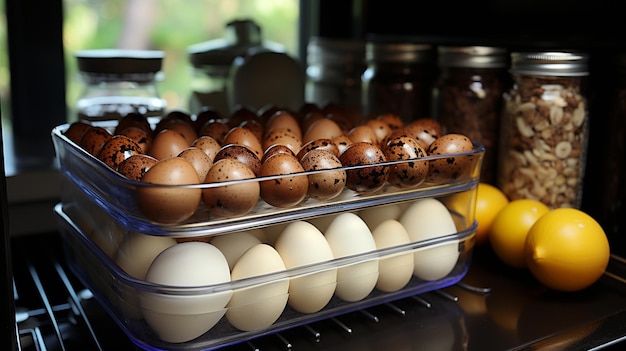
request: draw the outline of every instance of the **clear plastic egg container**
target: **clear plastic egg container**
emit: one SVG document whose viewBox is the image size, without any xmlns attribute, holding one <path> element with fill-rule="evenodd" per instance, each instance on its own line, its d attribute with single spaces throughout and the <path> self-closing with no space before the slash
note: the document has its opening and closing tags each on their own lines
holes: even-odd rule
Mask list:
<svg viewBox="0 0 626 351">
<path fill-rule="evenodd" d="M 135 181 L 123 176 L 67 138 L 64 133 L 69 127 L 68 123 L 52 129 L 52 137 L 62 176 L 66 181 L 61 184 L 61 202 L 66 203 L 77 203 L 84 208 L 92 208 L 87 204 L 83 204 L 84 199 L 92 200 L 109 215 L 131 230 L 149 234 L 177 237 L 206 236 L 236 230 L 286 223 L 293 220 L 312 218 L 349 211 L 356 211 L 378 205 L 402 202 L 407 200 L 455 193 L 476 185 L 480 175 L 480 169 L 485 147 L 475 142 L 473 151 L 454 154 L 427 156 L 423 158 L 381 162 L 369 165 L 343 166 L 337 168 L 295 173 L 287 175 L 258 177 L 219 183 L 205 183 L 190 185 L 168 186 Z M 291 206 L 274 206 L 259 198 L 254 207 L 244 214 L 230 217 L 216 215 L 201 201 L 191 216 L 183 220 L 165 223 L 145 209 L 160 201 L 147 200 L 139 201 L 140 194 L 150 194 L 165 193 L 160 199 L 191 191 L 214 189 L 222 190 L 254 182 L 265 183 L 283 179 L 319 176 L 326 176 L 338 170 L 353 174 L 367 174 L 385 168 L 390 170 L 420 162 L 429 162 L 431 171 L 437 163 L 442 169 L 451 160 L 463 165 L 460 170 L 448 176 L 443 172 L 437 176 L 430 175 L 419 185 L 411 187 L 397 186 L 387 182 L 379 186 L 375 185 L 365 190 L 352 190 L 346 186 L 336 197 L 322 200 L 307 195 L 303 200 Z M 163 213 L 172 213 L 166 208 Z"/>
<path fill-rule="evenodd" d="M 477 182 L 470 182 L 460 190 L 434 191 L 432 196 L 398 199 L 388 204 L 377 204 L 325 214 L 320 214 L 241 229 L 230 228 L 217 235 L 164 236 L 137 233 L 87 196 L 77 202 L 58 203 L 55 212 L 66 249 L 66 257 L 69 267 L 92 292 L 119 326 L 138 347 L 148 350 L 207 350 L 237 344 L 262 336 L 452 285 L 464 278 L 470 264 L 476 228 L 474 213 Z"/>
</svg>

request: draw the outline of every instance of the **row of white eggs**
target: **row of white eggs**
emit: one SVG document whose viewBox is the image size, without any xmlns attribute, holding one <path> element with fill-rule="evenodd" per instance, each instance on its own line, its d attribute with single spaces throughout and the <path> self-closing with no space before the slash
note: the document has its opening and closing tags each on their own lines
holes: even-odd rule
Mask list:
<svg viewBox="0 0 626 351">
<path fill-rule="evenodd" d="M 407 248 L 411 243 L 455 233 L 457 229 L 452 216 L 443 203 L 432 197 L 408 203 L 374 207 L 356 212 L 322 217 L 306 221 L 294 221 L 286 224 L 216 236 L 207 241 L 195 241 L 181 242 L 167 236 L 155 236 L 128 232 L 118 245 L 116 253 L 108 252 L 118 266 L 132 277 L 162 286 L 187 288 L 217 285 L 308 266 L 314 268 L 299 274 L 287 273 L 283 279 L 270 279 L 249 287 L 202 294 L 148 293 L 131 294 L 124 296 L 127 313 L 136 318 L 144 317 L 162 340 L 169 342 L 184 342 L 197 338 L 209 330 L 225 316 L 232 326 L 243 331 L 259 330 L 270 326 L 280 317 L 287 305 L 299 313 L 315 313 L 324 308 L 334 295 L 344 301 L 355 302 L 364 299 L 375 289 L 385 292 L 396 291 L 406 286 L 413 276 L 424 281 L 439 280 L 448 275 L 456 265 L 459 255 L 458 241 L 447 241 L 443 244 L 416 249 Z M 404 248 L 379 258 L 361 259 L 358 255 L 396 246 Z M 354 263 L 322 265 L 332 259 L 355 257 Z"/>
</svg>

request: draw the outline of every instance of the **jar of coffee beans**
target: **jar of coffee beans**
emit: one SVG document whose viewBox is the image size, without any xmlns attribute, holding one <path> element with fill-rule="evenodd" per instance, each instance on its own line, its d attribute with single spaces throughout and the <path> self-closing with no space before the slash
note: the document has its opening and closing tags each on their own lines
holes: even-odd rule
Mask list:
<svg viewBox="0 0 626 351">
<path fill-rule="evenodd" d="M 473 46 L 439 46 L 438 51 L 438 65 L 440 72 L 438 80 L 433 90 L 433 118 L 437 119 L 446 130 L 446 133 L 460 133 L 468 136 L 471 140 L 479 142 L 485 146 L 485 152 L 481 172 L 481 181 L 492 184 L 495 182 L 497 148 L 498 146 L 499 122 L 503 101 L 503 93 L 510 87 L 508 71 L 508 57 L 506 49 L 501 47 Z"/>
<path fill-rule="evenodd" d="M 587 94 L 588 78 L 588 54 L 580 52 L 550 52 L 512 52 L 511 57 L 511 73 L 514 83 L 510 91 L 504 94 L 505 104 L 501 118 L 501 127 L 497 184 L 511 200 L 522 198 L 530 198 L 540 200 L 551 208 L 568 207 L 580 208 L 588 138 L 589 103 Z"/>
</svg>

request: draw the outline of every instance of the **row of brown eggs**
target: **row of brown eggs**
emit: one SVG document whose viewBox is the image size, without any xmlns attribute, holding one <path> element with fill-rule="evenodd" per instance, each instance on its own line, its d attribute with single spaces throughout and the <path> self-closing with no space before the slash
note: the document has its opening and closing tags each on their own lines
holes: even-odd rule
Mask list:
<svg viewBox="0 0 626 351">
<path fill-rule="evenodd" d="M 321 108 L 313 104 L 306 104 L 297 112 L 270 106 L 255 112 L 240 106 L 228 119 L 207 108 L 194 117 L 182 111 L 171 111 L 152 128 L 143 115 L 130 114 L 121 119 L 113 132 L 106 129 L 77 122 L 70 125 L 65 134 L 70 139 L 113 169 L 131 179 L 147 184 L 163 184 L 174 185 L 230 183 L 203 187 L 175 187 L 141 186 L 137 187 L 137 202 L 143 214 L 151 220 L 161 223 L 179 223 L 191 217 L 202 203 L 217 217 L 241 216 L 252 210 L 260 198 L 275 207 L 292 207 L 302 202 L 307 196 L 320 200 L 328 200 L 337 196 L 346 188 L 363 193 L 377 192 L 387 183 L 403 188 L 420 186 L 427 177 L 440 183 L 465 175 L 473 161 L 464 157 L 415 162 L 399 162 L 392 165 L 377 165 L 382 162 L 420 159 L 430 155 L 470 152 L 474 146 L 467 137 L 457 134 L 442 134 L 441 126 L 434 120 L 426 118 L 404 125 L 398 115 L 384 114 L 361 123 L 352 121 L 339 107 L 330 105 Z M 272 179 L 262 181 L 246 180 L 265 176 Z M 284 176 L 309 171 L 308 175 Z"/>
</svg>

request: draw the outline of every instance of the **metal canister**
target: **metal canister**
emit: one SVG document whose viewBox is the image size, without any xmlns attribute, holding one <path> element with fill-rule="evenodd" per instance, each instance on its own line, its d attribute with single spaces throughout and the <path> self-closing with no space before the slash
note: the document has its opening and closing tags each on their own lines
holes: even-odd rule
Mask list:
<svg viewBox="0 0 626 351">
<path fill-rule="evenodd" d="M 495 180 L 500 116 L 503 103 L 503 93 L 510 87 L 507 69 L 509 64 L 507 50 L 502 47 L 474 46 L 439 46 L 438 51 L 438 63 L 440 74 L 433 92 L 433 116 L 444 128 L 446 133 L 460 133 L 484 145 L 486 150 L 481 169 L 481 181 L 494 184 Z"/>
<path fill-rule="evenodd" d="M 549 52 L 512 52 L 511 57 L 511 73 L 514 83 L 510 91 L 504 94 L 505 105 L 502 116 L 499 149 L 497 184 L 511 200 L 522 198 L 538 199 L 551 208 L 568 207 L 580 208 L 588 140 L 589 103 L 587 89 L 589 72 L 588 67 L 588 54 L 581 52 Z"/>
</svg>

